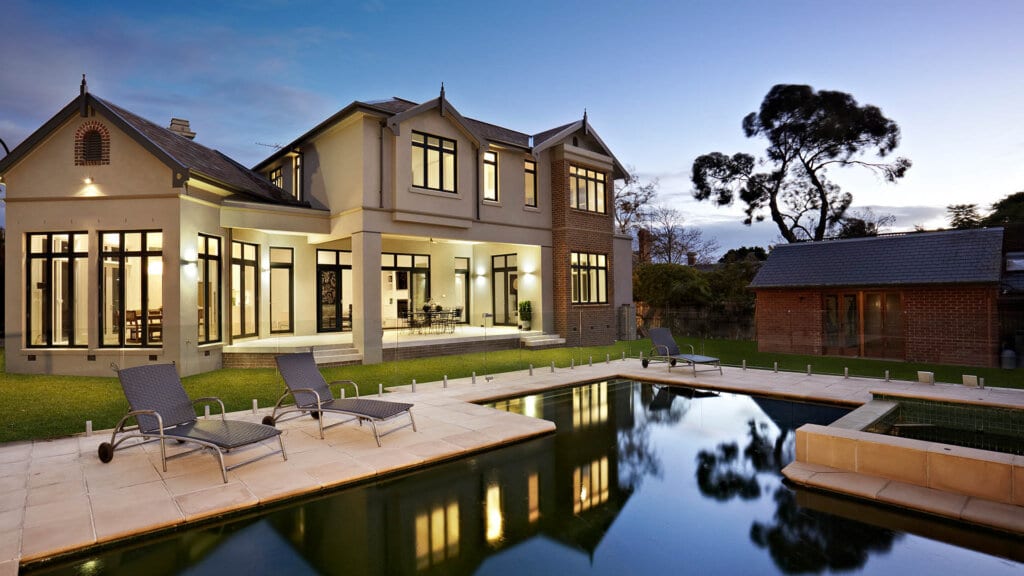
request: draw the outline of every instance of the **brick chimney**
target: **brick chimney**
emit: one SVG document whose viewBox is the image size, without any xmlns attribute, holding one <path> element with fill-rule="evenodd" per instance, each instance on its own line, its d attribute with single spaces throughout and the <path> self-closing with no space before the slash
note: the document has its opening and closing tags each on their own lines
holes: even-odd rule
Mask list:
<svg viewBox="0 0 1024 576">
<path fill-rule="evenodd" d="M 651 259 L 650 251 L 651 245 L 651 233 L 647 230 L 643 228 L 637 229 L 638 251 L 638 263 L 650 263 Z"/>
<path fill-rule="evenodd" d="M 196 133 L 190 130 L 190 124 L 189 120 L 176 118 L 172 118 L 170 122 L 169 130 L 179 135 L 189 139 L 194 139 Z"/>
<path fill-rule="evenodd" d="M 687 263 L 688 266 L 695 266 L 697 262 L 697 254 L 691 251 L 686 253 Z"/>
</svg>

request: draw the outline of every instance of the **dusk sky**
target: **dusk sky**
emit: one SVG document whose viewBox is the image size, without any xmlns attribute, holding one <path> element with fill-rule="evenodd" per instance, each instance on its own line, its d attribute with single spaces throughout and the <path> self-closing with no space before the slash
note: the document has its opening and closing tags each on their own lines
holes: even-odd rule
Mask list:
<svg viewBox="0 0 1024 576">
<path fill-rule="evenodd" d="M 777 242 L 779 232 L 769 223 L 743 227 L 741 206 L 718 208 L 691 199 L 689 173 L 694 157 L 711 151 L 762 153 L 765 141 L 743 137 L 741 121 L 776 83 L 796 83 L 851 93 L 861 104 L 875 104 L 902 128 L 902 142 L 895 154 L 914 161 L 906 178 L 893 185 L 852 169 L 831 172 L 830 177 L 855 195 L 854 207 L 897 216 L 895 230 L 946 225 L 946 204 L 975 203 L 984 208 L 1011 193 L 1024 190 L 1024 3 L 1012 0 L 860 1 L 540 2 L 292 2 L 281 0 L 174 2 L 5 1 L 0 56 L 0 138 L 12 149 L 76 96 L 84 72 L 92 93 L 165 126 L 172 116 L 189 119 L 198 141 L 251 167 L 274 151 L 263 144 L 286 144 L 350 102 L 398 96 L 420 102 L 436 97 L 443 81 L 448 99 L 464 115 L 532 134 L 580 118 L 585 107 L 592 125 L 621 161 L 643 179 L 660 179 L 660 201 L 679 210 L 688 226 L 697 226 L 725 248 Z"/>
</svg>

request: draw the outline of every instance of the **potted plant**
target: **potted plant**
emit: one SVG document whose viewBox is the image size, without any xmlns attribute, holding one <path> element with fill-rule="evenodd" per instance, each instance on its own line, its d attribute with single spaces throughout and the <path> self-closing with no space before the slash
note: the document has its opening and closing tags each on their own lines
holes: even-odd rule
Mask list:
<svg viewBox="0 0 1024 576">
<path fill-rule="evenodd" d="M 525 330 L 530 330 L 532 315 L 532 311 L 531 302 L 528 300 L 523 300 L 518 304 L 519 312 L 520 329 Z"/>
</svg>

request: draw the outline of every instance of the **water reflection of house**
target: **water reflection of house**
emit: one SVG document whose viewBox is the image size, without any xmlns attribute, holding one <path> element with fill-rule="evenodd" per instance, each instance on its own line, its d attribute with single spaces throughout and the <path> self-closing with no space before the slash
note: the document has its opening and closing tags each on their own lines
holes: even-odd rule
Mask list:
<svg viewBox="0 0 1024 576">
<path fill-rule="evenodd" d="M 433 574 L 470 573 L 491 555 L 540 535 L 591 555 L 633 491 L 619 484 L 617 441 L 619 430 L 633 427 L 632 397 L 629 386 L 616 387 L 597 382 L 545 403 L 536 398 L 502 402 L 498 408 L 521 413 L 531 413 L 557 422 L 557 434 L 418 472 L 414 480 L 403 478 L 340 493 L 273 517 L 270 522 L 319 570 L 328 573 Z"/>
</svg>

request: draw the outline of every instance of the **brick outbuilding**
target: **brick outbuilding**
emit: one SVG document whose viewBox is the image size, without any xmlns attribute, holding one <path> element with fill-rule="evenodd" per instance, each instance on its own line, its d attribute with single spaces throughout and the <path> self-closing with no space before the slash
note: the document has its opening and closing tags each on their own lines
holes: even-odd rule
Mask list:
<svg viewBox="0 0 1024 576">
<path fill-rule="evenodd" d="M 751 284 L 756 293 L 756 316 L 758 351 L 769 352 L 887 358 L 915 362 L 985 366 L 999 366 L 1001 348 L 999 307 L 1003 269 L 1003 228 L 986 228 L 783 245 L 775 248 Z"/>
</svg>

